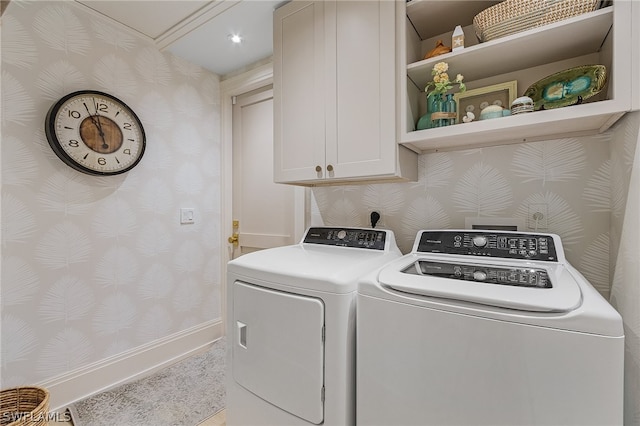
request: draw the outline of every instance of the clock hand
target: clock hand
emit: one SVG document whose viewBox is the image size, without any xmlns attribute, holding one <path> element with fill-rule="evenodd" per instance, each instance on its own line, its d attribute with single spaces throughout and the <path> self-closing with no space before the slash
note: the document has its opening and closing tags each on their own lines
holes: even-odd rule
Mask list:
<svg viewBox="0 0 640 426">
<path fill-rule="evenodd" d="M 99 125 L 96 122 L 96 121 L 93 116 L 90 112 L 86 104 L 84 104 L 85 108 L 89 114 L 89 117 L 93 123 L 98 129 L 100 133 L 102 132 Z"/>
<path fill-rule="evenodd" d="M 98 129 L 99 133 L 100 136 L 103 142 L 102 147 L 104 149 L 108 149 L 109 145 L 106 142 L 104 133 L 101 125 L 100 118 L 100 117 L 97 110 L 97 105 L 94 98 L 92 98 L 95 110 L 95 121 L 93 118 L 90 113 L 90 115 L 92 120 Z M 86 104 L 85 107 L 86 109 Z M 88 107 L 87 110 L 88 112 Z"/>
<path fill-rule="evenodd" d="M 109 145 L 106 142 L 104 133 L 103 133 L 100 121 L 100 117 L 96 114 L 96 118 L 98 123 L 99 131 L 99 133 L 103 141 L 103 146 L 102 144 L 103 149 L 108 149 Z"/>
</svg>

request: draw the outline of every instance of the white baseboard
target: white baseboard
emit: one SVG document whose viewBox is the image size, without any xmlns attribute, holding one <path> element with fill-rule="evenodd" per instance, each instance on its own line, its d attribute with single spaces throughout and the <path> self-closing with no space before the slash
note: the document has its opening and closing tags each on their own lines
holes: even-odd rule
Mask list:
<svg viewBox="0 0 640 426">
<path fill-rule="evenodd" d="M 192 355 L 207 349 L 217 340 L 223 336 L 224 332 L 222 321 L 218 320 L 207 322 L 145 345 L 72 371 L 38 384 L 48 390 L 50 394 L 49 406 L 51 411 L 60 411 L 69 405 L 96 393 L 126 382 L 141 378 Z"/>
</svg>

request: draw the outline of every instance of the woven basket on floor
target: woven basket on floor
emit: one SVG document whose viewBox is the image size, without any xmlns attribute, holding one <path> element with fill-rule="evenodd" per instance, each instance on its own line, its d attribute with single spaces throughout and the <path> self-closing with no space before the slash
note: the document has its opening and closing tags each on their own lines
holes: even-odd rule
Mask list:
<svg viewBox="0 0 640 426">
<path fill-rule="evenodd" d="M 485 42 L 573 17 L 578 15 L 596 10 L 601 5 L 601 0 L 506 0 L 484 10 L 475 16 L 473 20 L 473 25 L 479 41 Z"/>
<path fill-rule="evenodd" d="M 5 426 L 44 426 L 48 425 L 49 398 L 49 393 L 46 389 L 39 387 L 32 386 L 30 387 L 19 387 L 0 391 L 0 425 Z"/>
</svg>

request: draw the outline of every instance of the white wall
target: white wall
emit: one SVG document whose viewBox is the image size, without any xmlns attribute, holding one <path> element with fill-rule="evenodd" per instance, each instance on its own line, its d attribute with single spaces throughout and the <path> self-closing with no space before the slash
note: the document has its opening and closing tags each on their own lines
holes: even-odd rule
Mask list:
<svg viewBox="0 0 640 426">
<path fill-rule="evenodd" d="M 2 15 L 2 168 L 1 387 L 40 383 L 221 318 L 219 234 L 220 199 L 219 76 L 167 53 L 69 2 L 13 2 Z M 147 149 L 140 164 L 124 175 L 101 177 L 86 175 L 71 169 L 55 156 L 44 136 L 44 118 L 49 108 L 62 96 L 82 88 L 107 92 L 126 102 L 140 117 L 147 135 Z M 195 225 L 179 224 L 179 207 L 195 207 Z"/>
</svg>

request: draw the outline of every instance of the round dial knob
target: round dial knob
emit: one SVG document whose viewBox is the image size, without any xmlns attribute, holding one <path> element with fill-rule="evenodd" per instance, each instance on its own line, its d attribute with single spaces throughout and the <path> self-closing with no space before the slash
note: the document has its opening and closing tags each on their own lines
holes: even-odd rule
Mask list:
<svg viewBox="0 0 640 426">
<path fill-rule="evenodd" d="M 473 243 L 475 247 L 483 247 L 487 245 L 487 238 L 483 236 L 475 236 L 473 239 Z"/>
<path fill-rule="evenodd" d="M 473 276 L 474 280 L 479 281 L 484 281 L 487 277 L 487 276 L 486 272 L 478 270 L 476 270 L 475 272 L 474 270 Z"/>
<path fill-rule="evenodd" d="M 344 239 L 346 237 L 347 233 L 345 230 L 340 230 L 337 235 L 338 238 L 340 239 Z"/>
<path fill-rule="evenodd" d="M 462 270 L 463 269 L 459 266 L 454 266 L 454 276 L 459 277 L 461 277 L 463 273 Z"/>
</svg>

